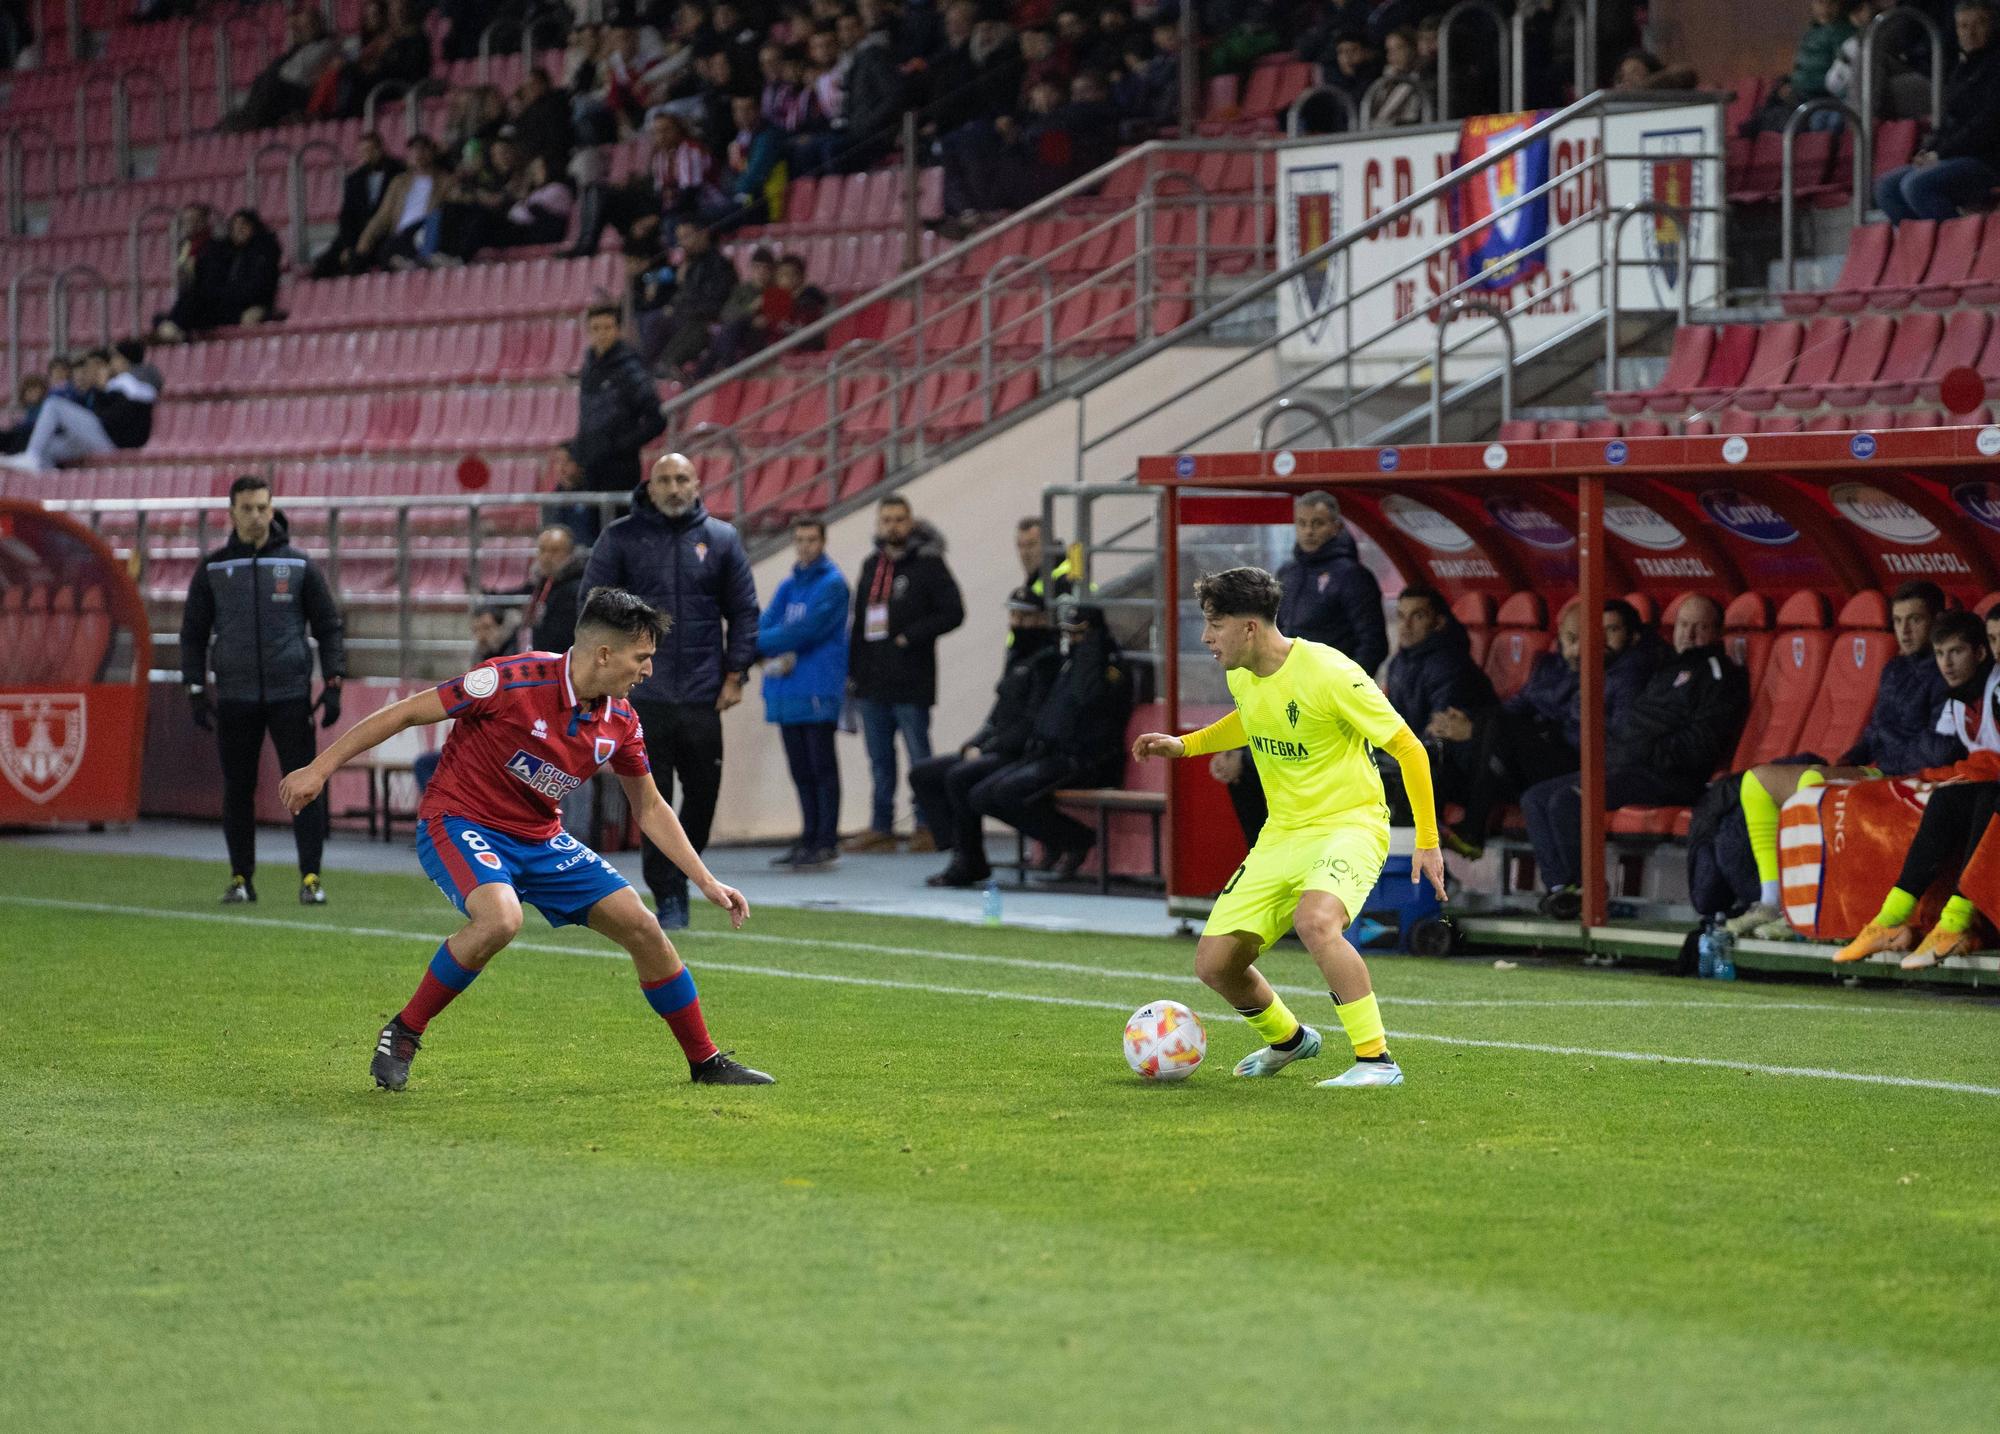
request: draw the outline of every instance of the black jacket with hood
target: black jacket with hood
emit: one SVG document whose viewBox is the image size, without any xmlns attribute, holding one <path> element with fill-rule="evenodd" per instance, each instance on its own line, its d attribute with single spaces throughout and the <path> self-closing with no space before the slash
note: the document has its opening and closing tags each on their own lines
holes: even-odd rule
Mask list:
<svg viewBox="0 0 2000 1434">
<path fill-rule="evenodd" d="M 962 596 L 945 560 L 945 540 L 932 525 L 921 520 L 913 524 L 911 536 L 900 555 L 891 557 L 881 545 L 863 561 L 856 583 L 850 637 L 849 676 L 856 696 L 865 700 L 933 706 L 936 700 L 936 640 L 963 624 Z M 866 637 L 869 608 L 887 601 L 887 635 L 874 641 Z"/>
<path fill-rule="evenodd" d="M 666 428 L 656 388 L 637 352 L 621 340 L 602 354 L 587 351 L 580 374 L 577 436 L 567 445 L 570 456 L 582 470 L 581 489 L 613 493 L 643 482 L 641 449 Z"/>
<path fill-rule="evenodd" d="M 1389 700 L 1410 728 L 1421 737 L 1433 715 L 1449 707 L 1472 714 L 1495 704 L 1496 696 L 1490 681 L 1471 657 L 1469 634 L 1455 619 L 1448 619 L 1445 626 L 1421 641 L 1398 652 L 1388 666 L 1384 684 Z"/>
<path fill-rule="evenodd" d="M 1357 545 L 1351 533 L 1344 528 L 1311 554 L 1295 547 L 1293 559 L 1278 570 L 1283 593 L 1278 616 L 1279 630 L 1287 636 L 1300 637 L 1334 647 L 1372 676 L 1379 671 L 1389 651 L 1382 595 L 1376 578 L 1358 558 Z"/>
<path fill-rule="evenodd" d="M 313 660 L 307 633 L 317 642 L 323 678 L 345 677 L 343 621 L 329 588 L 311 559 L 289 544 L 287 520 L 275 513 L 267 540 L 255 550 L 233 535 L 227 543 L 204 558 L 193 573 L 180 634 L 183 681 L 190 686 L 203 685 L 212 659 L 215 698 L 223 702 L 274 702 L 309 698 Z"/>
<path fill-rule="evenodd" d="M 1083 635 L 1065 640 L 1061 665 L 1036 713 L 1026 749 L 1030 758 L 1064 757 L 1071 762 L 1073 770 L 1095 782 L 1116 785 L 1123 775 L 1125 731 L 1133 706 L 1133 683 L 1119 646 L 1106 625 L 1103 610 L 1093 604 L 1061 605 L 1089 628 Z"/>
</svg>

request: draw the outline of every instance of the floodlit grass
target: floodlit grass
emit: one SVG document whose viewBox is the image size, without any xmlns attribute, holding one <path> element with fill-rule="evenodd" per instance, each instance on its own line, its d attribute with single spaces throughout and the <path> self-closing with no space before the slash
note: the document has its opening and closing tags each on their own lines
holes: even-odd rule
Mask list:
<svg viewBox="0 0 2000 1434">
<path fill-rule="evenodd" d="M 1624 973 L 1387 959 L 1376 975 L 1408 1086 L 1346 1093 L 1312 1088 L 1346 1062 L 1325 994 L 1291 997 L 1300 1014 L 1333 1028 L 1327 1056 L 1266 1083 L 1233 1081 L 1228 1066 L 1256 1042 L 1239 1022 L 1212 1018 L 1209 1064 L 1182 1087 L 1146 1087 L 1126 1073 L 1117 1041 L 1124 1012 L 1160 995 L 1219 1010 L 1188 976 L 1192 944 L 762 909 L 738 937 L 705 911 L 684 946 L 718 1041 L 781 1078 L 770 1090 L 696 1089 L 626 964 L 592 935 L 538 925 L 433 1026 L 405 1094 L 374 1091 L 366 1067 L 376 1029 L 404 1000 L 453 913 L 421 878 L 336 876 L 326 909 L 215 907 L 211 866 L 0 847 L 0 1426 L 10 1430 L 582 1430 L 1928 1429 L 1990 1429 L 2000 1390 L 1989 1317 L 2000 1301 L 2000 1011 L 1972 1001 L 1789 985 L 1713 986 Z M 1266 964 L 1281 986 L 1313 989 L 1309 959 L 1284 946 Z M 1624 1060 L 1628 1054 L 1709 1057 L 1765 1070 Z"/>
</svg>

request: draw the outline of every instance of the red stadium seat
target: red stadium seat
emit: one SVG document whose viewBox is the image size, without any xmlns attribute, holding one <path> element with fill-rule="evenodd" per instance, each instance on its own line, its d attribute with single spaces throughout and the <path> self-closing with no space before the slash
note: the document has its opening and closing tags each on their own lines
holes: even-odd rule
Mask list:
<svg viewBox="0 0 2000 1434">
<path fill-rule="evenodd" d="M 1986 215 L 1971 215 L 1944 221 L 1939 227 L 1931 261 L 1920 285 L 1910 291 L 1893 294 L 1895 302 L 1904 306 L 1914 301 L 1927 307 L 1946 308 L 1956 303 L 1980 254 L 1982 239 L 1988 225 Z M 1883 297 L 1875 300 L 1877 308 L 1888 306 Z"/>
<path fill-rule="evenodd" d="M 1842 267 L 1831 288 L 1825 291 L 1793 291 L 1779 295 L 1784 310 L 1789 314 L 1806 315 L 1817 312 L 1823 307 L 1842 307 L 1850 311 L 1864 306 L 1866 292 L 1877 285 L 1888 257 L 1892 231 L 1887 222 L 1857 228 L 1850 233 L 1848 249 Z M 1835 294 L 1844 296 L 1837 306 L 1830 301 Z"/>
<path fill-rule="evenodd" d="M 1737 384 L 1727 385 L 1720 391 L 1711 391 L 1705 386 L 1691 397 L 1699 406 L 1709 406 L 1721 398 L 1733 395 L 1735 402 L 1741 407 L 1768 409 L 1774 405 L 1777 388 L 1786 383 L 1804 341 L 1805 325 L 1795 321 L 1778 321 L 1754 328 L 1755 348 Z"/>
<path fill-rule="evenodd" d="M 1819 393 L 1838 367 L 1849 333 L 1844 319 L 1831 316 L 1821 316 L 1808 325 L 1789 378 L 1774 394 L 1740 394 L 1737 401 L 1745 408 L 1771 407 L 1769 399 L 1775 399 L 1788 407 L 1803 408 L 1815 406 L 1820 400 Z"/>
<path fill-rule="evenodd" d="M 1840 360 L 1824 384 L 1816 387 L 1806 403 L 1794 403 L 1790 391 L 1780 397 L 1788 406 L 1805 407 L 1817 403 L 1847 405 L 1865 401 L 1889 351 L 1895 329 L 1895 320 L 1887 315 L 1869 314 L 1855 321 L 1841 352 Z"/>
<path fill-rule="evenodd" d="M 1540 593 L 1523 592 L 1512 595 L 1501 604 L 1496 615 L 1496 626 L 1482 666 L 1503 701 L 1517 693 L 1526 682 L 1535 660 L 1553 645 L 1553 636 L 1547 629 L 1546 607 Z"/>
<path fill-rule="evenodd" d="M 1755 676 L 1761 669 L 1770 644 L 1770 609 L 1768 599 L 1757 593 L 1746 593 L 1738 596 L 1727 605 L 1724 616 L 1724 643 L 1731 659 Z M 1668 610 L 1665 620 L 1671 626 L 1680 598 Z"/>
<path fill-rule="evenodd" d="M 1808 716 L 1796 739 L 1797 751 L 1814 753 L 1834 763 L 1857 742 L 1873 707 L 1882 670 L 1898 649 L 1889 627 L 1889 605 L 1880 592 L 1866 591 L 1854 595 L 1842 608 L 1836 621 L 1837 633 L 1833 641 L 1822 680 Z"/>
<path fill-rule="evenodd" d="M 1941 376 L 1955 368 L 1976 366 L 1987 341 L 1991 317 L 1987 313 L 1973 308 L 1952 313 L 1946 320 L 1940 340 L 1927 366 L 1908 394 L 1904 395 L 1900 386 L 1884 389 L 1878 396 L 1885 402 L 1906 403 L 1918 398 L 1928 401 L 1937 401 Z"/>
<path fill-rule="evenodd" d="M 1494 602 L 1490 595 L 1478 591 L 1462 595 L 1452 603 L 1452 614 L 1467 631 L 1474 662 L 1483 664 L 1490 643 L 1494 618 Z"/>
<path fill-rule="evenodd" d="M 1934 312 L 1906 313 L 1896 325 L 1894 335 L 1876 376 L 1855 397 L 1831 396 L 1830 402 L 1851 403 L 1867 400 L 1888 403 L 1906 403 L 1915 398 L 1919 380 L 1927 372 L 1943 336 L 1945 325 L 1943 318 Z"/>
<path fill-rule="evenodd" d="M 1754 766 L 1798 751 L 1798 737 L 1811 713 L 1826 668 L 1833 637 L 1826 629 L 1827 602 L 1818 592 L 1802 591 L 1787 599 L 1778 614 L 1778 633 L 1761 668 L 1751 668 L 1753 684 L 1750 713 L 1730 767 L 1734 770 Z"/>
<path fill-rule="evenodd" d="M 1937 239 L 1939 223 L 1929 220 L 1908 220 L 1895 228 L 1889 252 L 1877 283 L 1860 292 L 1839 292 L 1829 295 L 1826 307 L 1835 311 L 1850 312 L 1865 306 L 1891 307 L 1910 302 L 1929 267 Z"/>
<path fill-rule="evenodd" d="M 1710 325 L 1687 325 L 1676 330 L 1666 371 L 1654 389 L 1641 391 L 1604 391 L 1596 397 L 1614 414 L 1638 414 L 1658 397 L 1660 412 L 1671 412 L 1680 406 L 1681 396 L 1697 385 L 1709 365 L 1718 330 Z"/>
</svg>

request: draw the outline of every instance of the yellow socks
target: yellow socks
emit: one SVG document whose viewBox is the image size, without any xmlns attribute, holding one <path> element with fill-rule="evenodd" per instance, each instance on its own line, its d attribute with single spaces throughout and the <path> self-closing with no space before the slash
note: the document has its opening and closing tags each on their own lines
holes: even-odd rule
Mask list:
<svg viewBox="0 0 2000 1434">
<path fill-rule="evenodd" d="M 1778 847 L 1779 807 L 1750 770 L 1746 771 L 1739 782 L 1740 805 L 1762 891 L 1761 900 L 1768 904 L 1777 905 L 1779 893 L 1779 858 Z"/>
<path fill-rule="evenodd" d="M 1940 915 L 1936 929 L 1950 933 L 1962 933 L 1968 930 L 1976 910 L 1972 902 L 1955 893 L 1947 902 Z"/>
<path fill-rule="evenodd" d="M 1892 887 L 1881 908 L 1871 924 L 1878 926 L 1896 926 L 1908 923 L 1917 905 L 1917 896 L 1898 887 Z"/>
<path fill-rule="evenodd" d="M 1293 1038 L 1298 1032 L 1301 1024 L 1281 998 L 1274 995 L 1272 1003 L 1261 1011 L 1238 1009 L 1248 1024 L 1264 1041 L 1267 1046 L 1275 1047 Z"/>
<path fill-rule="evenodd" d="M 1348 1004 L 1335 1003 L 1336 1012 L 1353 1046 L 1357 1058 L 1366 1059 L 1381 1056 L 1387 1051 L 1384 1026 L 1375 994 L 1371 993 Z"/>
</svg>

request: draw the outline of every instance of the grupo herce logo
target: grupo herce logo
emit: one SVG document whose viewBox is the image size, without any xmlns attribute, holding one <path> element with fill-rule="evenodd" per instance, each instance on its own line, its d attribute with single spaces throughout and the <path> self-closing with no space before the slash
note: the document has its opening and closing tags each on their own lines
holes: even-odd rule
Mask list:
<svg viewBox="0 0 2000 1434">
<path fill-rule="evenodd" d="M 1799 536 L 1797 530 L 1778 513 L 1760 500 L 1751 498 L 1732 488 L 1713 488 L 1702 492 L 1697 499 L 1705 513 L 1720 526 L 1739 537 L 1762 545 L 1781 546 L 1795 541 Z"/>
</svg>

